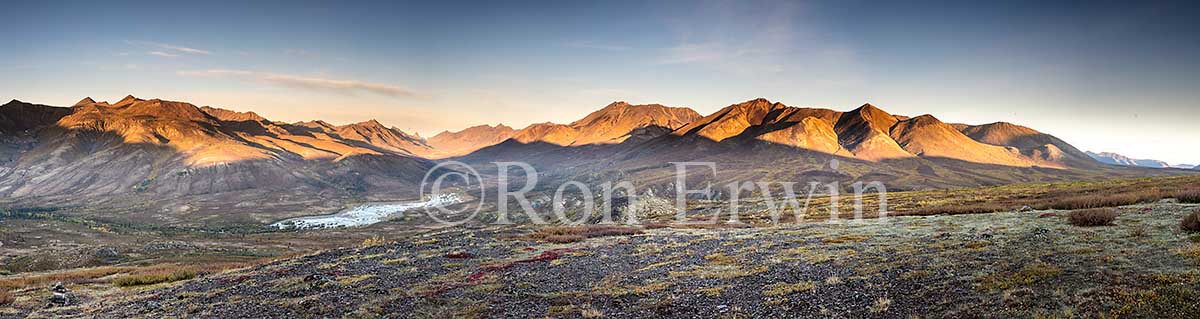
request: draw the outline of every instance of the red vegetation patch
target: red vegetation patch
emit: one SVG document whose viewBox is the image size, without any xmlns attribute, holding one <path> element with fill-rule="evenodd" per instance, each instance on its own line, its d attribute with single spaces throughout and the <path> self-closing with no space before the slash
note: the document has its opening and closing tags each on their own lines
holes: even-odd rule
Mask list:
<svg viewBox="0 0 1200 319">
<path fill-rule="evenodd" d="M 238 284 L 245 281 L 250 279 L 252 277 L 249 275 L 240 275 L 235 277 L 223 278 L 218 281 L 222 284 Z"/>
<path fill-rule="evenodd" d="M 474 258 L 474 255 L 471 254 L 466 252 L 453 252 L 445 255 L 446 258 L 455 259 L 467 259 Z"/>
<path fill-rule="evenodd" d="M 670 225 L 666 223 L 647 223 L 643 225 L 644 230 L 645 229 L 657 229 L 666 228 L 670 227 Z"/>
<path fill-rule="evenodd" d="M 547 261 L 551 261 L 562 257 L 563 254 L 574 251 L 573 249 L 567 248 L 562 248 L 558 249 L 553 249 L 544 251 L 538 255 L 530 258 L 513 261 L 508 263 L 481 266 L 481 272 L 490 272 L 507 269 L 517 264 Z"/>
<path fill-rule="evenodd" d="M 454 288 L 477 284 L 490 273 L 508 269 L 519 264 L 551 261 L 560 258 L 565 254 L 574 251 L 574 249 L 564 248 L 559 249 L 553 249 L 544 251 L 538 255 L 528 258 L 505 263 L 480 266 L 480 270 L 464 278 L 463 282 L 457 283 L 448 283 L 443 285 L 437 289 L 430 291 L 424 293 L 429 296 L 435 296 Z"/>
</svg>

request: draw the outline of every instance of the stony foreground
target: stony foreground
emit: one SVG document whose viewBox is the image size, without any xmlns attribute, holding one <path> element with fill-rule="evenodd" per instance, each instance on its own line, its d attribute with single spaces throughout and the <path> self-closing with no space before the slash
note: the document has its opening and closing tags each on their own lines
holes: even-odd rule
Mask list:
<svg viewBox="0 0 1200 319">
<path fill-rule="evenodd" d="M 955 216 L 897 217 L 880 220 L 814 223 L 755 229 L 652 229 L 638 235 L 596 238 L 569 244 L 547 244 L 520 238 L 530 228 L 457 229 L 315 254 L 209 276 L 179 284 L 128 292 L 74 306 L 39 310 L 32 317 L 72 316 L 114 318 L 139 317 L 301 318 L 306 317 L 574 317 L 597 318 L 698 317 L 1075 317 L 1200 317 L 1200 270 L 1200 237 L 1178 229 L 1179 219 L 1197 205 L 1163 203 L 1122 207 L 1115 226 L 1079 227 L 1066 224 L 1063 211 L 1038 211 Z"/>
</svg>

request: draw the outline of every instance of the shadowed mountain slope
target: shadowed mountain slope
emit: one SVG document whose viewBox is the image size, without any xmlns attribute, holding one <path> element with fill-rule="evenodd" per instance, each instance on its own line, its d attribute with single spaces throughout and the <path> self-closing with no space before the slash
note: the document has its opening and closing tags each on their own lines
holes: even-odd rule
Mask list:
<svg viewBox="0 0 1200 319">
<path fill-rule="evenodd" d="M 414 155 L 428 154 L 433 150 L 425 141 L 418 136 L 410 135 L 395 128 L 389 128 L 374 120 L 341 126 L 336 128 L 337 135 L 344 139 L 361 142 L 370 145 L 381 148 L 387 151 L 403 154 Z"/>
<path fill-rule="evenodd" d="M 524 143 L 541 142 L 564 146 L 576 146 L 592 144 L 614 144 L 622 142 L 636 129 L 653 126 L 676 128 L 700 118 L 699 114 L 687 108 L 668 107 L 656 104 L 646 105 L 633 105 L 623 102 L 615 102 L 607 106 L 567 125 L 548 123 L 533 124 L 513 134 L 513 140 Z"/>
<path fill-rule="evenodd" d="M 938 157 L 949 158 L 977 163 L 1013 166 L 1033 166 L 1033 161 L 1027 158 L 1023 158 L 1017 150 L 994 145 L 984 144 L 973 140 L 952 127 L 929 115 L 923 115 L 909 119 L 897 122 L 891 130 L 891 135 L 901 147 L 910 153 L 925 157 Z"/>
<path fill-rule="evenodd" d="M 1019 150 L 1024 155 L 1038 161 L 1064 163 L 1075 166 L 1094 165 L 1094 161 L 1086 154 L 1059 138 L 1022 126 L 1005 122 L 994 123 L 975 126 L 963 125 L 960 129 L 964 134 L 973 139 L 980 142 L 993 145 L 1013 147 Z"/>
<path fill-rule="evenodd" d="M 42 105 L 37 105 L 14 100 L 0 107 L 0 133 L 7 135 L 15 135 L 22 132 L 53 124 L 71 112 L 70 108 L 54 107 Z M 92 101 L 88 98 L 83 101 Z"/>
<path fill-rule="evenodd" d="M 495 160 L 521 160 L 529 162 L 547 175 L 573 179 L 586 175 L 588 179 L 623 178 L 660 185 L 673 184 L 673 162 L 715 162 L 722 172 L 713 178 L 720 180 L 882 181 L 892 189 L 917 189 L 995 185 L 1019 182 L 1057 181 L 1153 175 L 1159 172 L 1105 168 L 1079 156 L 1078 150 L 1053 136 L 1007 123 L 976 126 L 944 123 L 929 114 L 913 118 L 893 115 L 869 103 L 846 113 L 825 109 L 791 107 L 761 98 L 732 105 L 673 130 L 656 125 L 635 131 L 639 137 L 616 144 L 573 145 L 564 141 L 576 138 L 569 126 L 550 123 L 535 125 L 525 131 L 558 138 L 532 138 L 518 137 L 455 159 L 483 165 Z M 831 171 L 829 162 L 836 159 L 841 163 L 839 170 Z"/>
<path fill-rule="evenodd" d="M 834 154 L 851 155 L 839 145 L 837 135 L 832 125 L 841 114 L 830 110 L 789 107 L 780 103 L 774 103 L 761 98 L 729 106 L 679 129 L 674 134 L 680 136 L 702 138 L 717 142 L 728 140 L 746 141 L 759 140 L 771 143 L 796 147 Z"/>
<path fill-rule="evenodd" d="M 126 205 L 171 199 L 212 198 L 216 206 L 227 205 L 248 194 L 259 194 L 261 202 L 288 201 L 288 194 L 307 194 L 311 197 L 344 198 L 373 194 L 388 194 L 401 198 L 415 196 L 414 185 L 432 164 L 404 150 L 407 134 L 375 124 L 340 126 L 352 138 L 344 138 L 336 130 L 326 131 L 303 126 L 272 122 L 252 113 L 242 113 L 213 108 L 200 108 L 187 103 L 154 99 L 144 100 L 129 96 L 114 104 L 85 99 L 71 108 L 61 108 L 13 102 L 0 106 L 0 119 L 11 120 L 16 113 L 22 116 L 15 121 L 0 121 L 4 139 L 0 139 L 0 195 L 7 202 L 33 201 L 40 205 L 76 203 Z"/>
<path fill-rule="evenodd" d="M 870 104 L 866 104 L 842 115 L 835 126 L 841 145 L 852 153 L 857 158 L 873 161 L 913 157 L 914 155 L 905 150 L 893 139 L 889 135 L 890 128 L 899 121 L 896 117 Z"/>
<path fill-rule="evenodd" d="M 197 217 L 192 222 L 251 207 L 263 214 L 242 217 L 259 219 L 324 207 L 337 207 L 349 201 L 410 199 L 418 193 L 416 185 L 433 163 L 425 159 L 464 154 L 453 159 L 481 165 L 497 161 L 531 162 L 550 181 L 573 179 L 589 182 L 628 180 L 660 188 L 655 191 L 671 195 L 675 162 L 714 162 L 720 172 L 707 178 L 716 181 L 882 181 L 891 189 L 919 189 L 1176 174 L 1184 170 L 1150 170 L 1100 165 L 1081 157 L 1079 150 L 1052 136 L 1005 122 L 976 126 L 943 123 L 929 114 L 912 118 L 891 114 L 868 103 L 847 113 L 826 109 L 793 107 L 761 98 L 735 104 L 703 117 L 690 109 L 616 102 L 569 124 L 539 123 L 517 131 L 505 126 L 477 126 L 456 133 L 445 132 L 427 140 L 374 121 L 338 126 L 318 120 L 291 124 L 271 121 L 257 114 L 155 99 L 144 100 L 129 96 L 116 103 L 97 102 L 87 97 L 68 109 L 13 101 L 0 108 L 0 204 L 73 205 L 142 205 L 139 211 L 161 211 Z"/>
</svg>

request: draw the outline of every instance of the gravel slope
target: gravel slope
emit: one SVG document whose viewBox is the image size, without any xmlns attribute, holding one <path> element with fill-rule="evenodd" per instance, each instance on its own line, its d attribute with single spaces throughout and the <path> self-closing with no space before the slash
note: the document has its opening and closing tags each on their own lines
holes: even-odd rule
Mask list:
<svg viewBox="0 0 1200 319">
<path fill-rule="evenodd" d="M 1200 246 L 1193 235 L 1178 230 L 1178 220 L 1196 205 L 1158 204 L 1123 207 L 1116 226 L 1081 228 L 1065 224 L 1064 212 L 1043 211 L 974 215 L 891 218 L 861 222 L 817 223 L 770 228 L 710 230 L 656 229 L 636 236 L 596 238 L 573 244 L 547 244 L 506 238 L 531 231 L 524 227 L 449 230 L 372 246 L 334 250 L 210 276 L 173 286 L 137 291 L 77 307 L 77 316 L 110 318 L 149 317 L 293 318 L 346 317 L 424 318 L 429 317 L 595 317 L 618 318 L 675 317 L 703 318 L 716 317 L 951 317 L 1114 316 L 1197 317 Z M 50 317 L 50 310 L 32 317 Z"/>
</svg>

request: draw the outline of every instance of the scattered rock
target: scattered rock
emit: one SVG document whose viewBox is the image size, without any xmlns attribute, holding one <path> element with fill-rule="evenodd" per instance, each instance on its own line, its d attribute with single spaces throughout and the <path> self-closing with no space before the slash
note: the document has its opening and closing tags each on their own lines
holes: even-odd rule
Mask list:
<svg viewBox="0 0 1200 319">
<path fill-rule="evenodd" d="M 168 241 L 166 242 L 158 242 L 149 244 L 143 247 L 144 250 L 149 251 L 182 251 L 196 248 L 195 246 L 189 243 L 180 241 Z"/>
<path fill-rule="evenodd" d="M 100 247 L 94 254 L 101 262 L 109 264 L 119 262 L 122 258 L 121 254 L 111 247 Z"/>
<path fill-rule="evenodd" d="M 1030 206 L 1026 205 L 1017 210 L 1019 212 L 1030 212 L 1035 210 Z"/>
<path fill-rule="evenodd" d="M 62 282 L 58 282 L 48 288 L 52 292 L 47 308 L 71 305 L 75 298 Z"/>
</svg>

